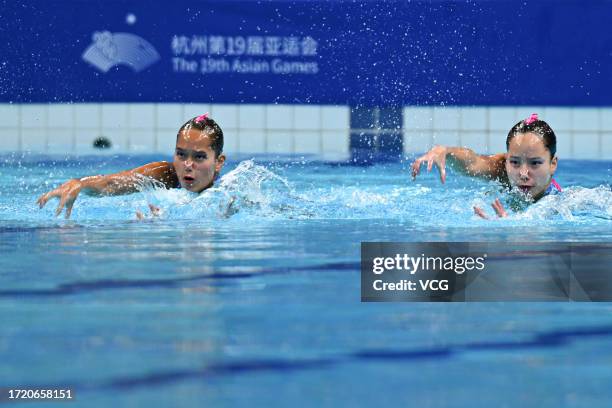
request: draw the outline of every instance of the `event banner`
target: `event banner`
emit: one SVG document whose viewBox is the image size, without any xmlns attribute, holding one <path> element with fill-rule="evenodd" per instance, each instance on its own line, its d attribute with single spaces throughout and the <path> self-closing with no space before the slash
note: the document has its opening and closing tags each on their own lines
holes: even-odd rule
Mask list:
<svg viewBox="0 0 612 408">
<path fill-rule="evenodd" d="M 361 247 L 361 300 L 365 302 L 401 302 L 406 301 L 429 302 L 507 301 L 612 301 L 612 243 L 491 242 L 487 243 L 476 242 L 385 243 L 362 242 Z"/>
<path fill-rule="evenodd" d="M 612 82 L 612 31 L 608 29 L 612 2 L 562 1 L 371 1 L 203 0 L 145 1 L 24 0 L 3 2 L 0 18 L 0 102 L 26 103 L 39 102 L 156 102 L 341 104 L 355 106 L 448 105 L 569 105 L 610 106 Z"/>
</svg>

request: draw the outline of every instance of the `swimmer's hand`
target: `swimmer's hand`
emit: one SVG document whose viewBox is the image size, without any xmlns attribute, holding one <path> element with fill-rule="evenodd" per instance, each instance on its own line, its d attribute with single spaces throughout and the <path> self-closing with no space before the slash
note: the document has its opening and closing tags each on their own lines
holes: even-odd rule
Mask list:
<svg viewBox="0 0 612 408">
<path fill-rule="evenodd" d="M 499 218 L 503 218 L 507 217 L 507 214 L 500 200 L 496 199 L 492 204 L 492 206 L 494 210 Z M 488 219 L 488 217 L 484 210 L 478 207 L 475 206 L 473 207 L 475 214 L 484 219 Z"/>
<path fill-rule="evenodd" d="M 440 174 L 441 183 L 445 183 L 446 177 L 446 156 L 448 152 L 446 146 L 437 145 L 439 146 L 434 146 L 431 150 L 422 156 L 416 159 L 412 165 L 412 175 L 413 181 L 420 172 L 420 167 L 423 162 L 427 162 L 427 171 L 430 172 L 434 164 L 436 164 Z"/>
<path fill-rule="evenodd" d="M 161 208 L 157 207 L 152 204 L 148 204 L 152 217 L 150 218 L 158 218 L 161 214 Z M 147 218 L 141 211 L 136 211 L 136 218 L 139 220 L 143 220 Z"/>
<path fill-rule="evenodd" d="M 41 209 L 45 206 L 48 200 L 55 197 L 59 197 L 60 201 L 55 213 L 56 216 L 59 216 L 65 207 L 65 218 L 67 219 L 70 217 L 73 205 L 83 187 L 83 182 L 79 179 L 71 179 L 55 189 L 40 196 L 37 201 Z"/>
</svg>

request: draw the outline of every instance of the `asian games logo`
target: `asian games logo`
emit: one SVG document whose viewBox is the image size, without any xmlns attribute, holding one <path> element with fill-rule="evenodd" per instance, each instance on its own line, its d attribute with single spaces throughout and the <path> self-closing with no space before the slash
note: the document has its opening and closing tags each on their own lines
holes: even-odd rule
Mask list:
<svg viewBox="0 0 612 408">
<path fill-rule="evenodd" d="M 128 66 L 136 72 L 140 72 L 157 62 L 160 58 L 159 54 L 151 44 L 142 38 L 136 35 L 128 33 L 112 33 L 108 31 L 95 32 L 92 37 L 93 42 L 82 55 L 82 59 L 104 73 L 108 72 L 111 68 L 121 65 Z"/>
</svg>

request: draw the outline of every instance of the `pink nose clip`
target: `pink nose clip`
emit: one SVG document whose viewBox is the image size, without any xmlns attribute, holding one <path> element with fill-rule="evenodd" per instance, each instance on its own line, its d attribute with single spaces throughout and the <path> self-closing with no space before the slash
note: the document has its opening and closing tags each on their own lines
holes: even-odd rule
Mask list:
<svg viewBox="0 0 612 408">
<path fill-rule="evenodd" d="M 529 125 L 533 123 L 538 120 L 538 114 L 536 113 L 532 113 L 530 117 L 524 120 L 525 125 Z"/>
</svg>

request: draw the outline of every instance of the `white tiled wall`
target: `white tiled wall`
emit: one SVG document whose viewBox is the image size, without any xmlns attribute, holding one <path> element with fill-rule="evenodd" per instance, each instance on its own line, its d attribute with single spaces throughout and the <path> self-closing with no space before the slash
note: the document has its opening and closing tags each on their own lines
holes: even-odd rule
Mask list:
<svg viewBox="0 0 612 408">
<path fill-rule="evenodd" d="M 345 106 L 257 105 L 165 104 L 130 104 L 110 103 L 106 104 L 32 104 L 22 105 L 0 104 L 0 151 L 16 151 L 23 150 L 50 153 L 95 153 L 91 143 L 99 136 L 104 136 L 111 140 L 113 148 L 100 153 L 155 153 L 171 154 L 174 149 L 177 131 L 184 122 L 193 117 L 208 112 L 222 126 L 225 136 L 225 152 L 229 155 L 234 153 L 255 154 L 313 154 L 347 159 L 349 153 L 349 135 L 350 109 Z"/>
<path fill-rule="evenodd" d="M 22 105 L 0 104 L 0 151 L 15 151 L 26 150 L 51 153 L 95 153 L 91 143 L 96 137 L 105 136 L 113 142 L 113 148 L 106 153 L 160 153 L 168 155 L 173 152 L 178 128 L 188 119 L 206 112 L 219 122 L 226 134 L 224 151 L 228 154 L 315 154 L 341 159 L 349 157 L 350 111 L 348 106 L 291 105 L 169 104 L 30 104 Z M 612 159 L 612 108 L 587 108 L 522 106 L 518 107 L 404 107 L 403 115 L 404 149 L 406 153 L 424 152 L 435 144 L 464 145 L 483 153 L 504 152 L 506 134 L 515 123 L 536 112 L 554 128 L 558 138 L 557 150 L 560 157 L 582 159 Z"/>
<path fill-rule="evenodd" d="M 244 133 L 240 132 L 239 141 L 240 143 L 239 152 L 247 152 L 255 154 L 261 154 L 266 153 L 266 139 L 267 133 L 262 129 L 257 130 L 253 129 L 251 130 L 245 130 Z M 277 151 L 281 147 L 273 143 L 270 146 L 272 151 Z"/>
<path fill-rule="evenodd" d="M 15 128 L 0 128 L 0 151 L 17 151 L 21 150 L 20 139 L 20 131 Z"/>
<path fill-rule="evenodd" d="M 534 113 L 538 113 L 540 118 L 548 122 L 555 131 L 557 138 L 557 155 L 562 158 L 589 159 L 612 159 L 612 108 L 587 108 L 523 106 L 519 107 L 405 107 L 403 112 L 404 148 L 406 154 L 425 152 L 435 144 L 459 145 L 469 147 L 478 152 L 491 154 L 506 151 L 505 141 L 508 131 L 516 123 Z"/>
</svg>

